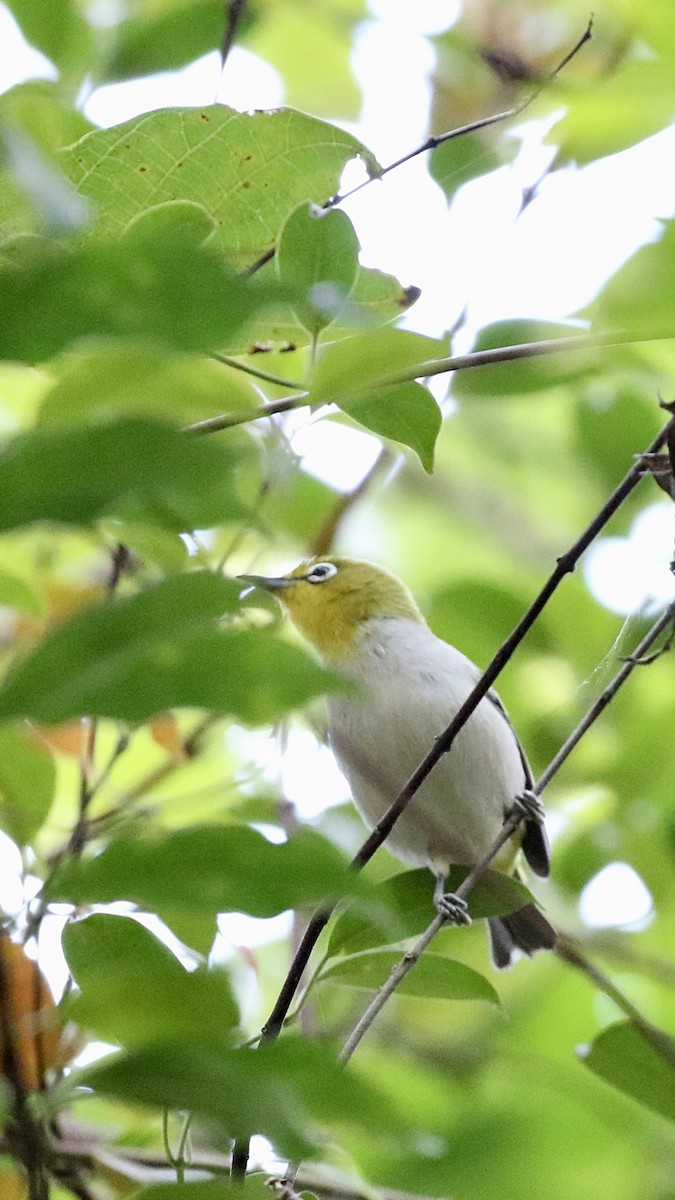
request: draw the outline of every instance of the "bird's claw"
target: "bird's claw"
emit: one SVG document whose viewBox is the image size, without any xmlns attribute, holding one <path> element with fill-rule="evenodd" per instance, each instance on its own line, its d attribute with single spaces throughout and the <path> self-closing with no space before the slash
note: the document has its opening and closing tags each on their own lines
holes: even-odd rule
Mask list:
<svg viewBox="0 0 675 1200">
<path fill-rule="evenodd" d="M 513 809 L 525 819 L 529 821 L 533 821 L 540 825 L 544 823 L 545 817 L 544 809 L 541 801 L 538 795 L 532 790 L 527 789 L 514 798 Z"/>
<path fill-rule="evenodd" d="M 466 901 L 454 893 L 438 892 L 435 897 L 435 903 L 438 913 L 448 922 L 457 926 L 471 924 L 471 919 Z"/>
</svg>

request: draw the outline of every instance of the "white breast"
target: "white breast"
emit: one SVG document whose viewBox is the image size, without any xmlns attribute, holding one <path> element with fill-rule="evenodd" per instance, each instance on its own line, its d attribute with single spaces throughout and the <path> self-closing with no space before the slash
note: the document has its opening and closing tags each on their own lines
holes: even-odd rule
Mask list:
<svg viewBox="0 0 675 1200">
<path fill-rule="evenodd" d="M 351 787 L 354 801 L 369 829 L 376 824 L 461 705 L 480 675 L 477 667 L 458 650 L 435 637 L 427 627 L 409 620 L 376 618 L 369 622 L 358 652 L 342 668 L 362 690 L 362 699 L 333 698 L 329 703 L 329 731 L 331 744 L 339 765 Z M 386 839 L 388 848 L 404 862 L 439 870 L 451 864 L 470 864 L 488 852 L 514 799 L 526 784 L 525 771 L 516 738 L 504 715 L 489 698 L 483 699 L 447 755 L 443 756 Z"/>
</svg>

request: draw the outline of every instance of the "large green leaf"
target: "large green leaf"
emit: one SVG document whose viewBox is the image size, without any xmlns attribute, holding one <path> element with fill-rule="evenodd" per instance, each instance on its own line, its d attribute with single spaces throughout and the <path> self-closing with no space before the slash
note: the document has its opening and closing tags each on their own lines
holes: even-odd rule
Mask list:
<svg viewBox="0 0 675 1200">
<path fill-rule="evenodd" d="M 39 424 L 53 426 L 105 420 L 124 414 L 132 414 L 189 424 L 226 411 L 252 411 L 261 402 L 261 395 L 249 376 L 214 360 L 147 343 L 126 340 L 120 341 L 102 340 L 88 342 L 55 360 L 49 368 L 56 382 L 46 393 L 39 412 Z"/>
<path fill-rule="evenodd" d="M 598 1036 L 583 1057 L 585 1064 L 596 1074 L 621 1091 L 670 1120 L 675 1122 L 675 1069 L 672 1059 L 675 1049 L 675 1041 L 664 1033 L 659 1035 L 669 1046 L 670 1062 L 656 1050 L 630 1021 L 622 1021 L 609 1026 Z"/>
<path fill-rule="evenodd" d="M 397 994 L 445 1000 L 483 1000 L 499 1004 L 498 994 L 485 977 L 464 964 L 442 955 L 426 952 L 404 978 L 397 989 Z M 320 979 L 331 980 L 355 988 L 377 990 L 384 984 L 401 961 L 401 952 L 376 950 L 358 953 L 335 960 L 322 971 Z"/>
<path fill-rule="evenodd" d="M 273 249 L 285 216 L 302 201 L 325 202 L 336 190 L 343 167 L 359 155 L 373 173 L 378 166 L 360 141 L 336 127 L 291 109 L 240 113 L 221 104 L 205 108 L 165 110 L 147 114 L 105 131 L 91 132 L 61 155 L 61 167 L 79 191 L 94 203 L 99 219 L 95 236 L 118 235 L 158 206 L 184 201 L 198 206 L 212 224 L 210 248 L 223 250 L 232 266 L 246 268 Z"/>
<path fill-rule="evenodd" d="M 447 343 L 405 330 L 385 327 L 320 347 L 312 380 L 310 397 L 312 405 L 334 403 L 342 405 L 352 397 L 356 399 L 375 386 L 390 381 L 399 369 L 411 368 L 426 361 L 443 356 L 447 353 Z"/>
<path fill-rule="evenodd" d="M 241 1196 L 241 1186 L 237 1180 L 221 1179 L 199 1182 L 162 1184 L 152 1185 L 133 1192 L 133 1200 L 232 1200 L 232 1196 Z M 246 1192 L 247 1200 L 269 1200 L 270 1192 L 265 1176 L 261 1174 L 257 1176 L 248 1174 L 246 1180 Z"/>
<path fill-rule="evenodd" d="M 131 1046 L 172 1039 L 213 1041 L 214 1045 L 225 1046 L 230 1029 L 238 1023 L 238 1009 L 233 997 L 228 976 L 224 970 L 202 967 L 189 972 L 168 948 L 137 921 L 128 917 L 98 913 L 65 926 L 62 938 L 66 959 L 81 992 L 67 1004 L 68 1014 L 82 1027 L 89 1029 L 105 1040 Z"/>
<path fill-rule="evenodd" d="M 27 843 L 42 825 L 52 803 L 56 782 L 56 770 L 52 754 L 24 729 L 0 725 L 0 826 L 19 844 Z"/>
<path fill-rule="evenodd" d="M 665 221 L 660 239 L 639 249 L 618 272 L 611 277 L 591 307 L 594 326 L 601 329 L 618 327 L 633 332 L 659 332 L 663 334 L 675 334 L 675 220 Z"/>
<path fill-rule="evenodd" d="M 219 524 L 228 519 L 241 518 L 247 511 L 232 490 L 232 471 L 238 457 L 236 447 L 223 440 L 189 437 L 166 425 L 140 419 L 128 418 L 93 426 L 33 430 L 10 440 L 0 461 L 0 531 L 41 521 L 85 525 L 105 515 L 151 519 L 160 525 L 177 531 Z"/>
<path fill-rule="evenodd" d="M 398 1138 L 405 1145 L 406 1124 L 383 1092 L 369 1085 L 354 1072 L 342 1070 L 335 1060 L 336 1048 L 299 1039 L 283 1039 L 275 1045 L 253 1050 L 224 1050 L 216 1054 L 206 1045 L 172 1043 L 123 1052 L 73 1077 L 72 1082 L 84 1084 L 96 1092 L 155 1107 L 192 1111 L 194 1115 L 215 1121 L 223 1135 L 242 1138 L 258 1132 L 271 1139 L 280 1153 L 296 1158 L 304 1157 L 315 1146 L 324 1142 L 326 1129 L 360 1131 L 384 1144 Z"/>
<path fill-rule="evenodd" d="M 28 42 L 40 50 L 58 66 L 67 79 L 79 65 L 83 65 L 91 48 L 91 28 L 82 14 L 80 6 L 72 0 L 50 0 L 49 4 L 35 3 L 31 0 L 11 0 L 8 6 L 14 13 Z"/>
<path fill-rule="evenodd" d="M 453 394 L 462 400 L 486 397 L 512 397 L 544 390 L 564 384 L 594 371 L 597 366 L 597 350 L 565 351 L 564 344 L 559 354 L 531 355 L 500 363 L 479 366 L 455 372 L 452 383 Z M 584 330 L 568 324 L 517 319 L 493 323 L 481 330 L 472 348 L 473 352 L 577 336 Z"/>
<path fill-rule="evenodd" d="M 214 253 L 197 245 L 192 234 L 171 223 L 162 231 L 157 220 L 150 221 L 147 230 L 120 240 L 103 240 L 58 253 L 52 244 L 39 245 L 27 260 L 0 266 L 0 287 L 3 297 L 3 318 L 0 328 L 0 357 L 35 362 L 50 358 L 75 339 L 104 335 L 154 339 L 180 348 L 207 352 L 222 343 L 278 292 L 278 288 L 262 294 L 258 286 L 233 274 Z"/>
<path fill-rule="evenodd" d="M 374 889 L 375 905 L 371 916 L 349 909 L 339 916 L 331 931 L 328 949 L 330 955 L 349 954 L 399 942 L 422 933 L 434 919 L 435 913 L 433 902 L 433 878 L 426 869 L 401 872 L 391 877 Z M 507 914 L 532 899 L 526 888 L 516 881 L 497 871 L 486 871 L 472 890 L 468 899 L 470 916 L 475 919 Z M 448 890 L 455 890 L 466 874 L 466 869 L 453 867 L 447 880 Z"/>
<path fill-rule="evenodd" d="M 138 5 L 126 10 L 126 18 L 117 25 L 108 54 L 103 65 L 102 72 L 108 80 L 124 79 L 175 69 L 211 51 L 219 49 L 223 38 L 224 14 L 221 0 L 185 0 L 181 3 Z"/>
<path fill-rule="evenodd" d="M 416 381 L 388 386 L 377 387 L 358 395 L 352 395 L 336 401 L 340 408 L 370 431 L 408 446 L 416 452 L 425 470 L 430 474 L 433 469 L 435 445 L 442 423 L 442 415 L 438 405 L 429 391 Z"/>
<path fill-rule="evenodd" d="M 339 682 L 296 647 L 283 642 L 267 631 L 216 629 L 216 619 L 236 606 L 239 587 L 232 582 L 209 572 L 201 571 L 172 577 L 134 596 L 105 602 L 82 612 L 50 634 L 28 657 L 18 663 L 0 690 L 0 719 L 27 716 L 46 723 L 63 721 L 85 713 L 136 722 L 174 707 L 198 707 L 231 714 L 250 724 L 270 722 L 318 693 L 337 686 Z"/>
<path fill-rule="evenodd" d="M 211 824 L 175 831 L 138 834 L 117 839 L 95 856 L 64 862 L 49 883 L 49 897 L 76 903 L 106 904 L 123 899 L 164 915 L 170 912 L 181 914 L 241 911 L 265 919 L 287 910 L 345 894 L 366 894 L 370 891 L 331 843 L 305 828 L 284 843 L 274 845 L 249 826 L 235 824 L 219 827 Z"/>
<path fill-rule="evenodd" d="M 292 293 L 299 295 L 294 304 L 295 314 L 310 336 L 315 337 L 340 314 L 354 285 L 358 270 L 358 256 L 359 244 L 352 224 L 346 214 L 336 209 L 323 209 L 303 202 L 289 215 L 281 231 L 276 256 L 277 269 L 281 283 Z"/>
<path fill-rule="evenodd" d="M 548 136 L 549 141 L 558 145 L 565 157 L 584 162 L 625 149 L 668 125 L 675 114 L 675 70 L 672 64 L 645 57 L 641 62 L 631 62 L 599 84 L 596 78 L 585 90 L 572 95 L 567 93 L 564 98 L 567 111 Z"/>
</svg>

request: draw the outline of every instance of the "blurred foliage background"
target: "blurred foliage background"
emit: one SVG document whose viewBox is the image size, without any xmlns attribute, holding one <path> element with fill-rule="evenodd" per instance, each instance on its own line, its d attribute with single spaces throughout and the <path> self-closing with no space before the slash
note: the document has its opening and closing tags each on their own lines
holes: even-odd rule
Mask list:
<svg viewBox="0 0 675 1200">
<path fill-rule="evenodd" d="M 482 925 L 441 932 L 426 974 L 390 1004 L 344 1073 L 335 1068 L 335 1053 L 367 1002 L 382 946 L 400 951 L 431 916 L 431 877 L 385 884 L 401 867 L 381 849 L 358 882 L 345 865 L 365 834 L 323 751 L 322 693 L 340 684 L 319 669 L 270 606 L 240 598 L 237 573 L 291 566 L 308 553 L 337 551 L 381 560 L 408 581 L 435 631 L 485 666 L 545 580 L 665 422 L 657 398 L 672 396 L 675 245 L 669 221 L 610 278 L 592 303 L 556 326 L 529 312 L 473 332 L 473 351 L 620 329 L 622 342 L 432 375 L 428 365 L 468 347 L 461 319 L 448 334 L 415 325 L 416 282 L 359 262 L 358 236 L 341 207 L 317 215 L 355 159 L 374 177 L 381 165 L 353 131 L 363 101 L 353 53 L 373 13 L 363 0 L 251 0 L 241 8 L 218 0 L 129 0 L 111 7 L 80 0 L 7 2 L 28 42 L 52 62 L 55 79 L 26 81 L 0 96 L 0 424 L 0 693 L 1 1117 L 0 1197 L 210 1200 L 227 1195 L 231 1139 L 253 1135 L 253 1167 L 303 1157 L 298 1187 L 319 1195 L 555 1198 L 598 1191 L 617 1200 L 672 1200 L 675 1165 L 673 799 L 675 692 L 669 655 L 637 669 L 546 792 L 554 852 L 553 878 L 536 891 L 547 912 L 615 982 L 624 1007 L 551 954 L 494 977 Z M 517 120 L 523 130 L 540 121 L 552 154 L 522 203 L 535 206 L 543 177 L 617 153 L 668 127 L 675 110 L 675 21 L 669 0 L 607 0 L 597 12 L 595 36 Z M 632 613 L 585 569 L 565 580 L 500 679 L 498 687 L 538 775 L 666 602 Z M 428 129 L 433 135 L 520 104 L 571 50 L 589 17 L 579 0 L 463 0 L 432 31 Z M 242 114 L 224 105 L 164 110 L 98 130 L 82 112 L 96 87 L 181 67 L 223 45 L 227 13 L 240 15 L 235 42 L 280 73 L 287 108 Z M 306 999 L 275 1048 L 250 1052 L 283 980 L 303 920 L 326 895 L 348 895 L 362 925 L 328 927 Z M 645 597 L 651 588 L 645 521 L 662 514 L 662 564 L 672 555 L 671 499 L 645 477 L 603 533 Z M 520 143 L 499 124 L 444 143 L 425 160 L 451 208 L 461 186 L 512 162 Z M 456 961 L 472 969 L 462 999 L 437 994 Z M 319 437 L 331 469 L 316 471 L 298 448 Z M 388 227 L 387 184 L 377 182 L 379 224 Z M 625 196 L 617 196 L 606 221 L 621 223 Z M 348 459 L 367 448 L 356 482 Z M 245 1187 L 264 1196 L 261 1172 Z"/>
</svg>

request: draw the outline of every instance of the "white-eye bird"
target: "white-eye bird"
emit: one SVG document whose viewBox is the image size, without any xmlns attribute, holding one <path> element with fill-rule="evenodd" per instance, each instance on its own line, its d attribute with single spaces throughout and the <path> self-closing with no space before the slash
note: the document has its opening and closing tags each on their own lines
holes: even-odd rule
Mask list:
<svg viewBox="0 0 675 1200">
<path fill-rule="evenodd" d="M 357 684 L 357 694 L 332 696 L 328 702 L 329 741 L 337 761 L 350 786 L 355 803 L 367 826 L 373 829 L 481 677 L 479 669 L 464 654 L 432 633 L 408 588 L 387 570 L 368 562 L 333 556 L 304 562 L 284 577 L 275 578 L 247 575 L 240 578 L 277 594 L 300 633 L 317 649 L 323 661 Z M 496 692 L 488 693 L 398 819 L 385 844 L 404 864 L 429 867 L 437 877 L 437 901 L 443 906 L 442 889 L 450 866 L 475 864 L 490 851 L 517 796 L 533 786 L 530 768 Z M 530 902 L 510 915 L 488 919 L 493 960 L 498 968 L 509 967 L 516 947 L 528 954 L 555 945 L 556 931 Z M 515 874 L 520 848 L 534 873 L 545 877 L 550 871 L 549 847 L 543 825 L 534 815 L 523 822 L 492 864 L 496 869 Z"/>
</svg>

